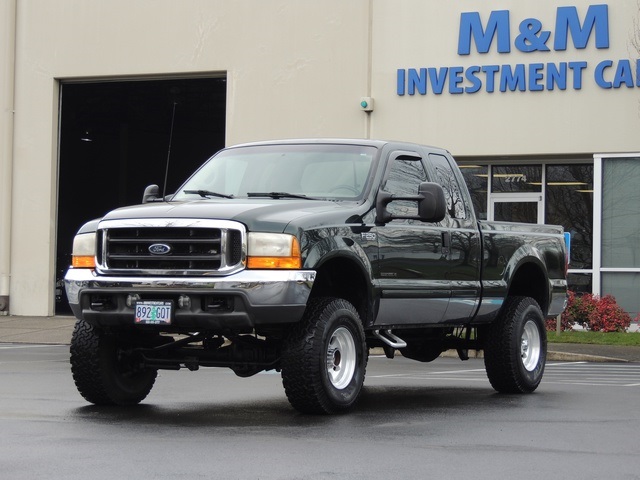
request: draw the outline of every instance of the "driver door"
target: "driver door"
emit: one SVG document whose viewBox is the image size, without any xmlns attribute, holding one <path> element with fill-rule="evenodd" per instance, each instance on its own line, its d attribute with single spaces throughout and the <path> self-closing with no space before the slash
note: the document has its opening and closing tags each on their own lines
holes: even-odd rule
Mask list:
<svg viewBox="0 0 640 480">
<path fill-rule="evenodd" d="M 379 309 L 375 324 L 381 326 L 440 323 L 444 318 L 451 294 L 451 286 L 447 276 L 447 256 L 443 246 L 443 235 L 446 230 L 437 224 L 427 223 L 418 220 L 394 219 L 386 224 L 376 227 L 379 249 L 379 255 L 375 278 L 380 297 Z M 390 155 L 381 187 L 385 191 L 400 196 L 417 195 L 419 184 L 429 180 L 423 157 L 418 152 L 404 151 L 396 151 Z M 417 215 L 417 201 L 398 201 L 390 202 L 387 208 L 392 215 L 405 216 Z"/>
</svg>

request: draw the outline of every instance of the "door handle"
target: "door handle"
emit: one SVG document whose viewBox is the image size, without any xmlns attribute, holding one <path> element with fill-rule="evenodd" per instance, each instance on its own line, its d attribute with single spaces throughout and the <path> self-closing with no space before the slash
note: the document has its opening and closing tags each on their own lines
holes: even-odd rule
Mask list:
<svg viewBox="0 0 640 480">
<path fill-rule="evenodd" d="M 446 256 L 447 254 L 448 256 L 450 252 L 451 242 L 451 235 L 450 231 L 443 231 L 441 237 L 442 235 L 442 254 Z"/>
</svg>

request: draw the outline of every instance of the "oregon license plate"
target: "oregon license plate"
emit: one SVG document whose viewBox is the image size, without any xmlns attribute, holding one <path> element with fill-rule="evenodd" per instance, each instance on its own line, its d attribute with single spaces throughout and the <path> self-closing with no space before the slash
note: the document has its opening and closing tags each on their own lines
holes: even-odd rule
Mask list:
<svg viewBox="0 0 640 480">
<path fill-rule="evenodd" d="M 173 302 L 169 301 L 162 301 L 150 300 L 148 301 L 138 301 L 135 305 L 135 323 L 140 324 L 169 325 L 171 322 L 173 311 Z"/>
</svg>

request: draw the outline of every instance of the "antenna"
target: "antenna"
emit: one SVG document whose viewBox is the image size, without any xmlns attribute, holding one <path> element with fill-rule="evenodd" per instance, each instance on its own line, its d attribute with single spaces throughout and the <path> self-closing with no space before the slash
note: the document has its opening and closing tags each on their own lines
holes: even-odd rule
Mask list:
<svg viewBox="0 0 640 480">
<path fill-rule="evenodd" d="M 168 177 L 171 150 L 173 133 L 174 127 L 175 115 L 177 102 L 173 101 L 173 106 L 171 124 L 169 142 L 167 157 L 166 165 L 164 182 L 162 194 L 162 199 L 165 200 L 166 198 L 166 192 Z"/>
</svg>

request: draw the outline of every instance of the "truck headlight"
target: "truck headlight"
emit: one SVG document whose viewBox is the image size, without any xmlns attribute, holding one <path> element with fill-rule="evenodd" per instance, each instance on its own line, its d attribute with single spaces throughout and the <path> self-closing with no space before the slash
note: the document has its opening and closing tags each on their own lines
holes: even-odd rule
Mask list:
<svg viewBox="0 0 640 480">
<path fill-rule="evenodd" d="M 96 242 L 96 236 L 95 231 L 91 233 L 87 233 L 79 234 L 74 237 L 72 252 L 72 267 L 77 268 L 95 268 Z"/>
<path fill-rule="evenodd" d="M 296 237 L 288 234 L 266 233 L 248 232 L 248 246 L 247 267 L 251 269 L 299 269 L 302 265 L 299 243 Z"/>
</svg>

